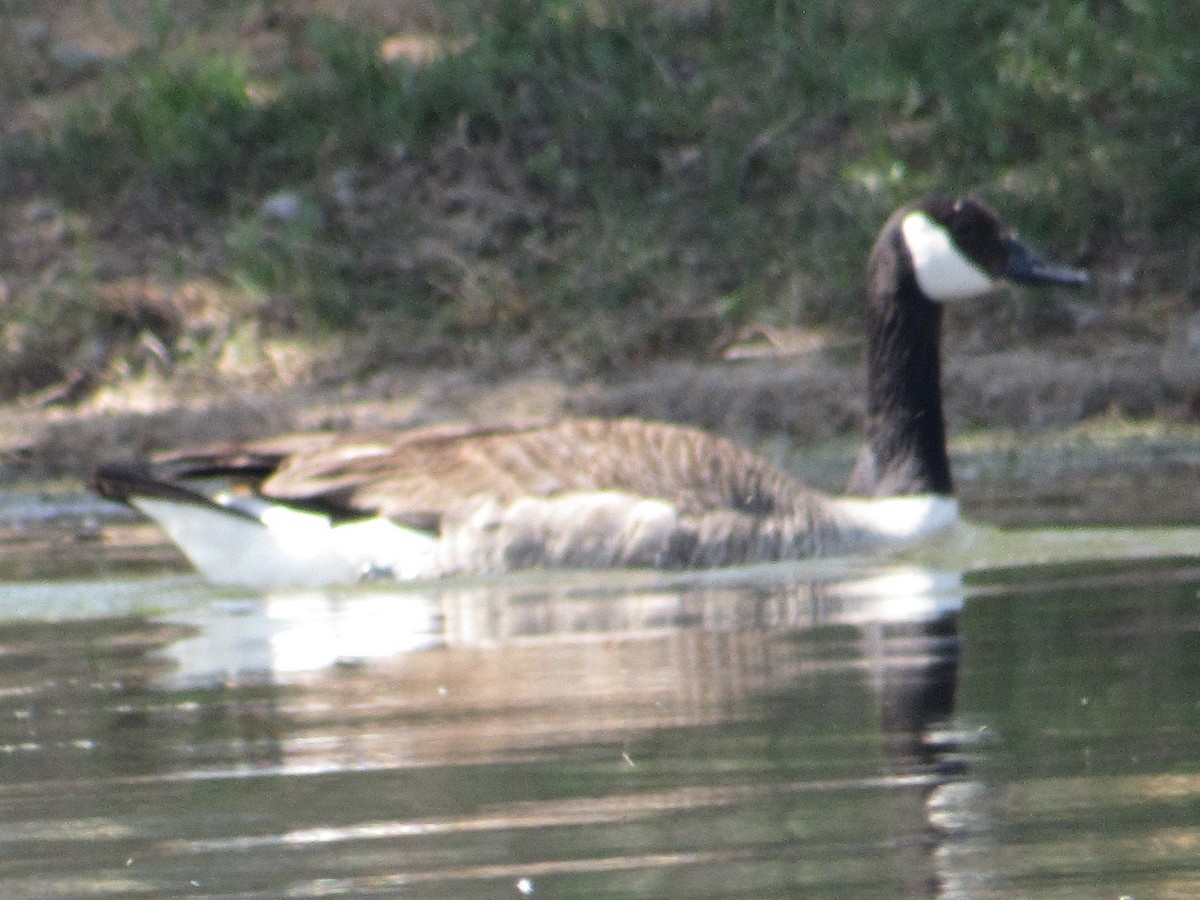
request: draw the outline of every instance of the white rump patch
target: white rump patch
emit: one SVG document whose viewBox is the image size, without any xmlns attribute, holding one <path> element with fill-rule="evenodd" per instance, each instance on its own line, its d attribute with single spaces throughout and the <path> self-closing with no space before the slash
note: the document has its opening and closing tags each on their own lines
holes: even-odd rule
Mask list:
<svg viewBox="0 0 1200 900">
<path fill-rule="evenodd" d="M 208 581 L 219 584 L 260 587 L 279 586 L 313 586 L 353 582 L 376 571 L 399 579 L 414 578 L 430 573 L 437 541 L 429 535 L 402 527 L 382 517 L 334 525 L 327 516 L 263 502 L 255 519 L 210 506 L 155 498 L 133 497 L 130 502 L 161 526 Z"/>
<path fill-rule="evenodd" d="M 947 302 L 973 298 L 994 290 L 997 282 L 959 249 L 946 229 L 923 212 L 915 211 L 905 216 L 901 225 L 902 233 L 911 258 L 918 285 L 929 299 L 939 302 Z"/>
</svg>

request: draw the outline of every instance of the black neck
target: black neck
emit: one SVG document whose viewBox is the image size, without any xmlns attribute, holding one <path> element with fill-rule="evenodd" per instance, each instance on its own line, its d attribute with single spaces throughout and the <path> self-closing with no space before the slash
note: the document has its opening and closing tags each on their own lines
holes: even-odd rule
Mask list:
<svg viewBox="0 0 1200 900">
<path fill-rule="evenodd" d="M 888 228 L 871 254 L 868 317 L 868 405 L 866 427 L 867 443 L 848 486 L 851 493 L 878 496 L 937 493 L 949 496 L 954 491 L 946 447 L 941 395 L 940 358 L 941 307 L 920 292 L 898 228 Z"/>
</svg>

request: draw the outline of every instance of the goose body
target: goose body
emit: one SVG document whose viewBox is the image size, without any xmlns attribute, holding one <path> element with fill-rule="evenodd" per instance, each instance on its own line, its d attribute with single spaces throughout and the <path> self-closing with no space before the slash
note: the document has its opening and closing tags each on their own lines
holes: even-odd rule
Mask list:
<svg viewBox="0 0 1200 900">
<path fill-rule="evenodd" d="M 93 475 L 92 486 L 103 495 L 132 505 L 157 522 L 210 581 L 256 585 L 338 583 L 371 576 L 417 579 L 538 567 L 701 567 L 871 551 L 905 545 L 947 527 L 957 518 L 941 406 L 939 358 L 941 305 L 986 294 L 1002 279 L 1078 285 L 1086 282 L 1084 273 L 1045 265 L 1031 256 L 985 207 L 973 201 L 933 198 L 899 209 L 885 225 L 870 256 L 868 288 L 868 438 L 845 497 L 818 493 L 732 442 L 686 427 L 629 419 L 585 419 L 483 428 L 437 426 L 390 433 L 310 434 L 165 454 L 143 464 L 100 466 Z"/>
</svg>

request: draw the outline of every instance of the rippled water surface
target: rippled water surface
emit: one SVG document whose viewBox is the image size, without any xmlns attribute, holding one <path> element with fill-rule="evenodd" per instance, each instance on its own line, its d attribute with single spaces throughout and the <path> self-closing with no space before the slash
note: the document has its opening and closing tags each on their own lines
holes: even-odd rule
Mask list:
<svg viewBox="0 0 1200 900">
<path fill-rule="evenodd" d="M 0 897 L 407 897 L 1200 897 L 1200 546 L 1190 531 L 1141 529 L 1109 534 L 981 532 L 907 562 L 774 566 L 674 579 L 635 575 L 535 576 L 404 590 L 379 586 L 266 594 L 209 589 L 194 576 L 120 549 L 75 548 L 88 562 L 73 576 L 48 577 L 44 559 L 13 567 L 0 587 Z M 29 555 L 64 552 L 31 540 Z"/>
</svg>

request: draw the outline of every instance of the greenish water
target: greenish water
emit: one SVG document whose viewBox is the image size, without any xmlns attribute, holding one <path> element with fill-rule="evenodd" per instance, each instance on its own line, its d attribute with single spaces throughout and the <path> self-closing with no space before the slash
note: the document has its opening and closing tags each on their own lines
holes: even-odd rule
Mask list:
<svg viewBox="0 0 1200 900">
<path fill-rule="evenodd" d="M 1200 895 L 1200 541 L 1191 529 L 1004 530 L 965 529 L 910 560 L 770 566 L 676 578 L 639 575 L 534 576 L 415 589 L 371 587 L 258 594 L 210 589 L 193 576 L 118 553 L 58 578 L 10 576 L 0 590 L 0 897 L 405 897 L 1188 897 Z"/>
</svg>

